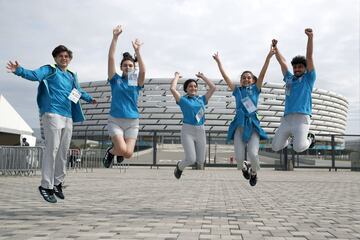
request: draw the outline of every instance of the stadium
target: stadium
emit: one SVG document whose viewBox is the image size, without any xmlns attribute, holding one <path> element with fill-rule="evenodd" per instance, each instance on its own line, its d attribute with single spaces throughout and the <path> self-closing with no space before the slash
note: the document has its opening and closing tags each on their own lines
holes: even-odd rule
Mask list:
<svg viewBox="0 0 360 240">
<path fill-rule="evenodd" d="M 182 114 L 169 89 L 170 85 L 171 79 L 167 78 L 151 78 L 146 80 L 144 88 L 139 98 L 140 126 L 139 136 L 148 136 L 153 135 L 155 131 L 158 136 L 163 136 L 167 139 L 178 139 L 182 123 Z M 345 134 L 346 123 L 348 108 L 348 102 L 345 97 L 339 95 L 333 92 L 320 89 L 314 89 L 312 93 L 313 103 L 313 107 L 310 131 L 317 135 L 317 148 L 325 148 L 331 144 L 331 135 L 341 135 Z M 75 139 L 108 140 L 108 134 L 106 129 L 108 114 L 110 110 L 111 96 L 110 85 L 105 81 L 89 82 L 81 83 L 81 87 L 97 99 L 98 104 L 83 104 L 84 113 L 87 120 L 81 123 L 74 124 L 73 137 Z M 234 98 L 223 79 L 213 80 L 216 85 L 217 89 L 207 105 L 206 114 L 206 130 L 212 137 L 216 137 L 225 141 L 228 127 L 234 117 L 236 108 Z M 263 86 L 258 105 L 258 115 L 261 125 L 271 138 L 278 127 L 282 116 L 283 116 L 285 96 L 284 84 L 266 82 Z M 198 94 L 201 95 L 205 93 L 207 87 L 199 80 Z M 344 141 L 342 137 L 336 137 L 336 145 L 342 145 Z M 179 80 L 178 88 L 182 93 L 182 86 L 183 80 Z"/>
</svg>

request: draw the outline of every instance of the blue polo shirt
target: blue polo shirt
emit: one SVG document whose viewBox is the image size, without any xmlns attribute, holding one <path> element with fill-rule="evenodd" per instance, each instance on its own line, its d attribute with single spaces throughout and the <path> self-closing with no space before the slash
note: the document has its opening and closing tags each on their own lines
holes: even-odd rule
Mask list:
<svg viewBox="0 0 360 240">
<path fill-rule="evenodd" d="M 236 113 L 238 114 L 242 114 L 247 113 L 247 111 L 243 104 L 241 100 L 246 97 L 248 97 L 251 99 L 255 106 L 257 106 L 260 93 L 259 89 L 257 88 L 256 84 L 251 84 L 250 86 L 246 87 L 236 87 L 233 92 L 232 94 L 235 98 L 236 104 Z"/>
<path fill-rule="evenodd" d="M 189 124 L 192 125 L 203 125 L 205 121 L 205 115 L 204 113 L 202 116 L 199 122 L 196 118 L 196 116 L 201 110 L 205 113 L 205 105 L 207 105 L 206 99 L 205 95 L 201 96 L 193 96 L 191 97 L 187 95 L 183 96 L 182 96 L 177 104 L 179 105 L 183 114 L 183 123 Z"/>
<path fill-rule="evenodd" d="M 312 98 L 311 94 L 313 89 L 316 78 L 316 73 L 314 69 L 312 71 L 308 72 L 298 78 L 293 75 L 289 71 L 285 74 L 284 79 L 286 89 L 285 106 L 284 116 L 294 113 L 298 113 L 312 116 L 311 115 L 312 111 Z"/>
<path fill-rule="evenodd" d="M 111 104 L 110 115 L 115 118 L 124 118 L 135 119 L 139 118 L 138 105 L 138 101 L 139 91 L 144 87 L 136 86 L 129 86 L 127 79 L 120 76 L 116 73 L 109 81 L 111 86 L 112 99 Z"/>
</svg>

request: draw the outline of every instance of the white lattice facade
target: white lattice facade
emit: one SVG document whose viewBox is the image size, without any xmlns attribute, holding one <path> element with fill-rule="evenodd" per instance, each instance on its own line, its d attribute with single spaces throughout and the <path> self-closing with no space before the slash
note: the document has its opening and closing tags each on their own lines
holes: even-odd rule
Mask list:
<svg viewBox="0 0 360 240">
<path fill-rule="evenodd" d="M 140 135 L 145 135 L 152 134 L 153 131 L 159 131 L 157 135 L 178 135 L 181 128 L 182 120 L 182 115 L 179 107 L 175 102 L 173 97 L 169 89 L 170 85 L 171 79 L 157 78 L 155 79 L 147 79 L 143 90 L 139 98 L 140 124 Z M 313 100 L 313 112 L 310 131 L 316 134 L 345 134 L 348 105 L 346 98 L 335 93 L 320 89 L 314 89 L 312 94 Z M 94 138 L 102 137 L 107 135 L 106 129 L 108 114 L 110 110 L 111 95 L 110 86 L 106 81 L 97 81 L 80 84 L 85 90 L 98 100 L 98 104 L 83 104 L 84 113 L 87 120 L 83 122 L 74 125 L 74 138 L 83 138 L 86 136 Z M 223 80 L 212 80 L 216 83 L 217 90 L 209 101 L 206 111 L 206 129 L 212 131 L 214 135 L 222 136 L 226 136 L 227 129 L 235 114 L 235 102 L 234 98 Z M 265 131 L 271 136 L 279 126 L 282 115 L 283 117 L 285 95 L 284 94 L 284 84 L 264 83 L 260 97 L 258 107 L 258 116 Z M 199 81 L 198 95 L 205 94 L 205 87 L 201 81 Z M 330 137 L 320 136 L 316 140 L 330 141 Z M 178 88 L 181 93 L 183 80 L 178 83 Z"/>
</svg>

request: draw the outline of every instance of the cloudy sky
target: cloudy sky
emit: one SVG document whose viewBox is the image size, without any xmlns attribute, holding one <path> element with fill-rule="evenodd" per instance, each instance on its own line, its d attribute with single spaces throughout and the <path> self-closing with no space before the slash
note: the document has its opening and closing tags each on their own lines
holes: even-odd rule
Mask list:
<svg viewBox="0 0 360 240">
<path fill-rule="evenodd" d="M 218 51 L 229 74 L 236 79 L 242 71 L 248 69 L 258 74 L 262 66 L 272 38 L 279 39 L 278 46 L 287 60 L 298 54 L 305 55 L 306 41 L 305 28 L 310 27 L 314 29 L 314 59 L 317 76 L 315 87 L 335 92 L 347 97 L 349 104 L 349 111 L 347 133 L 360 133 L 359 23 L 360 0 L 307 0 L 299 1 L 277 0 L 145 0 L 138 1 L 106 0 L 64 0 L 60 1 L 42 0 L 0 0 L 0 63 L 4 66 L 0 73 L 0 91 L 31 127 L 38 128 L 38 119 L 36 101 L 37 83 L 24 80 L 6 72 L 5 65 L 8 60 L 18 60 L 21 65 L 32 70 L 48 63 L 54 63 L 50 53 L 56 45 L 64 44 L 74 51 L 74 57 L 70 67 L 78 73 L 81 82 L 90 81 L 105 80 L 107 72 L 107 54 L 112 35 L 112 28 L 118 24 L 123 25 L 124 30 L 118 42 L 118 57 L 124 51 L 132 51 L 131 40 L 138 38 L 145 43 L 142 50 L 147 69 L 147 77 L 172 77 L 175 71 L 179 71 L 184 77 L 193 76 L 196 72 L 201 71 L 211 78 L 221 78 L 211 54 Z M 280 68 L 274 57 L 269 67 L 265 81 L 281 83 L 282 79 Z"/>
</svg>

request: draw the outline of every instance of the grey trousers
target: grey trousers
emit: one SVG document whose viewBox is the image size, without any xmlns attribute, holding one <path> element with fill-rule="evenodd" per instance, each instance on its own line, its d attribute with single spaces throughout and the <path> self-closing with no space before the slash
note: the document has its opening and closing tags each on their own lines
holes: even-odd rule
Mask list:
<svg viewBox="0 0 360 240">
<path fill-rule="evenodd" d="M 251 162 L 252 170 L 256 172 L 260 170 L 259 155 L 258 156 L 260 138 L 257 132 L 253 130 L 253 132 L 248 143 L 244 143 L 242 139 L 243 128 L 237 128 L 234 137 L 234 147 L 237 163 L 237 168 L 240 169 L 242 168 L 242 164 L 245 159 L 245 148 L 247 144 L 247 146 L 247 161 Z"/>
<path fill-rule="evenodd" d="M 188 166 L 192 165 L 196 162 L 201 165 L 205 162 L 206 148 L 206 140 L 205 129 L 204 125 L 196 126 L 195 125 L 183 124 L 181 132 L 181 140 L 184 150 L 185 155 L 185 159 L 179 162 L 179 169 L 182 171 Z"/>
<path fill-rule="evenodd" d="M 67 153 L 71 142 L 73 122 L 71 118 L 68 118 L 57 114 L 51 113 L 45 113 L 42 117 L 42 121 L 43 125 L 45 140 L 45 152 L 42 163 L 42 175 L 41 186 L 47 189 L 51 189 L 55 186 L 63 182 L 66 174 Z"/>
<path fill-rule="evenodd" d="M 308 135 L 310 127 L 310 116 L 302 114 L 293 113 L 281 118 L 281 123 L 278 129 L 276 130 L 275 135 L 272 141 L 272 148 L 274 151 L 278 151 L 286 147 L 289 143 L 289 137 L 293 135 L 293 149 L 297 152 L 301 152 L 305 151 L 309 147 L 311 143 L 311 139 L 308 138 Z"/>
</svg>

